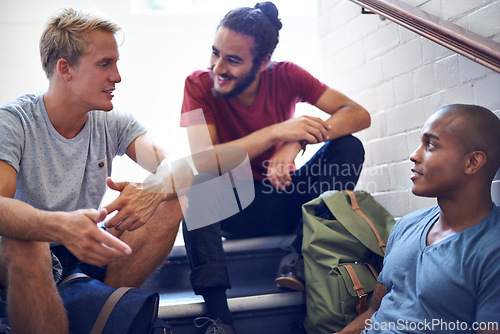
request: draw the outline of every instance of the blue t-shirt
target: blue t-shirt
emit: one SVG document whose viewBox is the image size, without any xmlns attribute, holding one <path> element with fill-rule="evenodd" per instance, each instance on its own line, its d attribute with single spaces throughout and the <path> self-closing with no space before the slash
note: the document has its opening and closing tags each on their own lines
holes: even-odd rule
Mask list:
<svg viewBox="0 0 500 334">
<path fill-rule="evenodd" d="M 471 227 L 430 246 L 425 245 L 429 230 L 439 217 L 440 208 L 436 206 L 412 213 L 402 218 L 392 230 L 389 239 L 384 264 L 379 280 L 387 288 L 387 294 L 382 300 L 379 310 L 372 316 L 369 327 L 363 333 L 475 333 L 478 325 L 485 326 L 491 321 L 500 326 L 500 207 L 496 206 L 482 221 Z"/>
<path fill-rule="evenodd" d="M 111 175 L 112 160 L 115 156 L 124 154 L 132 141 L 145 132 L 145 128 L 130 115 L 114 111 L 91 111 L 83 128 L 76 137 L 68 139 L 59 134 L 50 121 L 43 102 L 43 93 L 24 95 L 0 107 L 0 159 L 12 166 L 17 172 L 17 185 L 14 197 L 39 209 L 51 211 L 71 211 L 84 208 L 98 208 L 106 189 L 106 177 Z"/>
</svg>

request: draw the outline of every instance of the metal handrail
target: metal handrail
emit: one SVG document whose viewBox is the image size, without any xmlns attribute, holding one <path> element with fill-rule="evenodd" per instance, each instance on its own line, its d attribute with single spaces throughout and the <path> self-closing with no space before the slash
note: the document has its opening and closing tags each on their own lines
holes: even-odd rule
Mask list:
<svg viewBox="0 0 500 334">
<path fill-rule="evenodd" d="M 449 21 L 440 18 L 398 0 L 349 0 L 370 11 L 388 19 L 416 33 L 437 43 L 474 61 L 485 66 L 494 71 L 500 74 L 500 44 L 483 36 L 463 28 Z"/>
</svg>

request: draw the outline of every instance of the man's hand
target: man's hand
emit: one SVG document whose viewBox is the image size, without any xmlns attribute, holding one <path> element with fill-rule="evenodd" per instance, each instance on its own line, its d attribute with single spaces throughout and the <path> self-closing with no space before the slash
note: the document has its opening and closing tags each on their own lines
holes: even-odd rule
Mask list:
<svg viewBox="0 0 500 334">
<path fill-rule="evenodd" d="M 114 228 L 120 231 L 132 231 L 137 229 L 144 225 L 151 217 L 162 201 L 166 198 L 166 194 L 146 190 L 141 183 L 123 182 L 114 183 L 111 178 L 107 178 L 106 182 L 110 189 L 119 191 L 121 195 L 111 203 L 104 207 L 110 213 L 117 211 L 116 215 L 106 222 L 105 225 L 108 228 Z"/>
<path fill-rule="evenodd" d="M 126 255 L 130 255 L 132 251 L 130 247 L 119 239 L 113 236 L 96 225 L 108 215 L 106 209 L 95 210 L 91 209 L 83 209 L 67 213 L 61 213 L 60 217 L 64 220 L 65 232 L 60 241 L 72 253 L 79 259 L 84 262 L 94 265 L 101 266 L 109 263 L 116 259 Z"/>
<path fill-rule="evenodd" d="M 289 143 L 284 143 L 274 154 L 271 158 L 267 170 L 267 177 L 272 185 L 277 188 L 283 190 L 290 184 L 291 178 L 290 173 L 295 170 L 294 160 L 298 153 L 301 149 L 301 145 L 297 142 L 293 142 Z"/>
<path fill-rule="evenodd" d="M 331 127 L 328 123 L 317 117 L 307 116 L 299 116 L 274 125 L 273 126 L 277 134 L 277 138 L 282 142 L 296 142 L 305 141 L 312 144 L 327 141 L 329 140 L 328 131 Z"/>
</svg>

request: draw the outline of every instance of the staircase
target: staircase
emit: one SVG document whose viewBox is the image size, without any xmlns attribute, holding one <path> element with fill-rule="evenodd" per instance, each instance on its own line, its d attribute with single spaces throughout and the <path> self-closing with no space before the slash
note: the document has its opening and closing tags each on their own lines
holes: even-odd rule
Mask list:
<svg viewBox="0 0 500 334">
<path fill-rule="evenodd" d="M 268 334 L 302 333 L 301 324 L 305 316 L 305 293 L 276 287 L 274 280 L 281 257 L 286 253 L 284 249 L 292 242 L 294 236 L 285 236 L 223 241 L 226 254 L 226 261 L 232 288 L 227 291 L 229 307 L 233 315 L 235 331 L 239 334 L 255 333 Z M 201 296 L 196 296 L 192 291 L 188 278 L 189 268 L 184 246 L 175 246 L 169 258 L 156 275 L 146 282 L 143 288 L 157 291 L 160 295 L 159 316 L 169 322 L 173 327 L 173 333 L 180 334 L 204 333 L 203 329 L 196 328 L 193 323 L 196 317 L 205 316 L 205 305 Z"/>
</svg>

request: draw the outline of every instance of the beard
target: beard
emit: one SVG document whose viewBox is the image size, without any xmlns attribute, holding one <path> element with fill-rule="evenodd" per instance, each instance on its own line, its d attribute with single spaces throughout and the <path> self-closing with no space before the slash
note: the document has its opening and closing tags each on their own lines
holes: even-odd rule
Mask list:
<svg viewBox="0 0 500 334">
<path fill-rule="evenodd" d="M 233 89 L 226 93 L 222 93 L 216 90 L 215 87 L 212 87 L 212 93 L 215 98 L 225 99 L 229 99 L 235 97 L 243 92 L 253 83 L 257 76 L 258 70 L 260 66 L 259 64 L 254 64 L 248 73 L 244 76 L 238 79 Z M 220 75 L 221 77 L 225 77 L 229 79 L 236 79 L 235 77 L 231 76 L 224 75 Z M 212 79 L 214 76 L 213 69 L 211 69 L 211 73 Z"/>
</svg>

